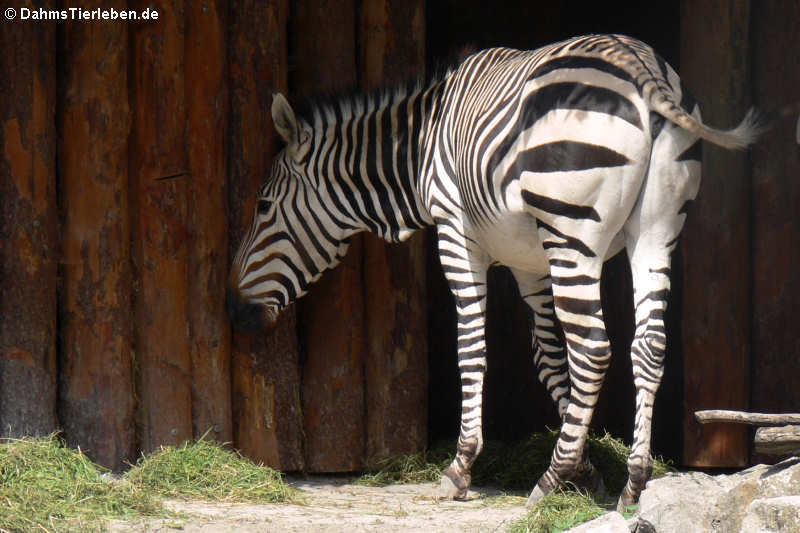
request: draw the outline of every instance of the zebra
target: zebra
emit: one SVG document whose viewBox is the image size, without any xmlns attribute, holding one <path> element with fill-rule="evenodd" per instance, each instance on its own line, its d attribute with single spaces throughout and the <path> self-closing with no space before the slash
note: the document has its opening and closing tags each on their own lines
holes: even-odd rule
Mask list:
<svg viewBox="0 0 800 533">
<path fill-rule="evenodd" d="M 635 505 L 652 469 L 651 424 L 654 396 L 662 378 L 666 340 L 664 318 L 670 286 L 671 258 L 686 216 L 686 207 L 699 192 L 702 139 L 732 150 L 749 146 L 764 128 L 752 110 L 733 130 L 719 130 L 703 124 L 698 106 L 673 69 L 645 43 L 623 35 L 605 34 L 576 37 L 530 51 L 494 47 L 471 55 L 457 67 L 429 82 L 348 97 L 315 106 L 300 120 L 282 94 L 274 95 L 271 111 L 276 130 L 285 143 L 258 195 L 253 222 L 233 261 L 227 294 L 228 313 L 242 326 L 258 329 L 272 326 L 281 310 L 307 292 L 311 284 L 343 258 L 353 235 L 368 230 L 391 242 L 403 241 L 420 228 L 435 225 L 442 268 L 456 302 L 458 363 L 462 389 L 461 422 L 455 457 L 440 479 L 442 497 L 464 499 L 471 482 L 470 469 L 482 448 L 482 393 L 487 365 L 485 335 L 487 270 L 498 263 L 510 267 L 531 314 L 534 360 L 539 376 L 557 407 L 562 424 L 549 466 L 530 492 L 529 505 L 570 481 L 602 491 L 602 478 L 585 454 L 588 428 L 611 356 L 600 297 L 602 262 L 626 249 L 634 285 L 635 333 L 630 352 L 635 390 L 635 429 L 628 463 L 629 477 L 618 506 Z"/>
</svg>

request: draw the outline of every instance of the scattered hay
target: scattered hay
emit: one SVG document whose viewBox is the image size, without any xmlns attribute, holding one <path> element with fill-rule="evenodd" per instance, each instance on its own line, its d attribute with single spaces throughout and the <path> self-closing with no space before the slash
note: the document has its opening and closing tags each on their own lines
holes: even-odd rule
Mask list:
<svg viewBox="0 0 800 533">
<path fill-rule="evenodd" d="M 354 484 L 366 486 L 381 486 L 398 483 L 418 483 L 435 482 L 439 480 L 444 469 L 448 466 L 450 459 L 439 452 L 431 451 L 425 451 L 418 453 L 391 457 L 369 461 L 363 475 L 353 480 Z"/>
<path fill-rule="evenodd" d="M 61 438 L 55 434 L 39 438 L 3 439 L 0 443 L 0 533 L 87 532 L 104 531 L 108 520 L 147 517 L 176 518 L 179 514 L 168 511 L 162 504 L 162 497 L 200 498 L 217 501 L 261 503 L 268 502 L 298 501 L 297 493 L 284 482 L 280 473 L 267 467 L 256 465 L 219 444 L 203 440 L 187 443 L 178 448 L 166 447 L 151 455 L 143 456 L 136 465 L 120 479 L 108 474 L 106 470 L 89 460 L 81 451 L 67 448 Z"/>
<path fill-rule="evenodd" d="M 4 439 L 0 445 L 0 532 L 70 532 L 101 531 L 105 529 L 104 521 L 108 519 L 163 515 L 169 514 L 153 495 L 129 484 L 116 482 L 103 475 L 103 470 L 79 451 L 66 448 L 62 439 L 54 435 L 38 438 Z"/>
<path fill-rule="evenodd" d="M 141 458 L 133 468 L 124 475 L 124 479 L 135 485 L 152 491 L 164 497 L 201 499 L 228 502 L 275 503 L 299 500 L 296 491 L 285 483 L 280 472 L 262 465 L 256 465 L 236 452 L 225 448 L 219 444 L 201 439 L 195 442 L 187 442 L 179 447 L 162 447 L 157 451 Z"/>
<path fill-rule="evenodd" d="M 547 495 L 534 505 L 525 517 L 511 524 L 508 530 L 509 533 L 558 533 L 605 514 L 607 510 L 596 503 L 592 497 L 579 491 L 565 491 L 557 490 Z"/>
</svg>

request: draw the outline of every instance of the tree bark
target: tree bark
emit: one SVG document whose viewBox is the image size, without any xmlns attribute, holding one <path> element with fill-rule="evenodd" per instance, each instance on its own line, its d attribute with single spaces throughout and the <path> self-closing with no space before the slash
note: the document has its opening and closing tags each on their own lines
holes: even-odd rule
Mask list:
<svg viewBox="0 0 800 533">
<path fill-rule="evenodd" d="M 227 87 L 226 50 L 227 3 L 212 1 L 186 4 L 185 81 L 187 116 L 186 146 L 190 172 L 187 191 L 191 246 L 188 253 L 188 317 L 191 334 L 192 390 L 192 412 L 194 437 L 206 434 L 220 442 L 230 442 L 232 438 L 231 387 L 231 329 L 225 310 L 224 298 L 228 267 L 227 178 L 227 125 L 229 98 Z"/>
<path fill-rule="evenodd" d="M 683 308 L 684 375 L 685 383 L 684 463 L 691 466 L 714 467 L 738 467 L 747 465 L 749 443 L 746 429 L 734 426 L 699 426 L 691 414 L 696 410 L 710 406 L 746 410 L 749 400 L 750 314 L 751 304 L 747 288 L 751 281 L 749 256 L 750 244 L 750 187 L 746 154 L 731 152 L 704 142 L 703 150 L 702 184 L 696 201 L 690 210 L 682 240 L 684 289 Z M 704 122 L 719 127 L 727 127 L 740 121 L 749 106 L 749 46 L 750 2 L 738 0 L 688 1 L 683 3 L 682 24 L 681 76 L 683 80 L 696 97 L 702 111 Z"/>
<path fill-rule="evenodd" d="M 131 172 L 133 211 L 133 252 L 135 272 L 135 345 L 136 355 L 139 435 L 140 449 L 148 453 L 161 445 L 176 445 L 192 437 L 191 364 L 187 309 L 187 263 L 189 234 L 187 212 L 187 183 L 190 179 L 185 145 L 186 109 L 184 97 L 184 13 L 182 5 L 163 0 L 153 6 L 159 14 L 158 21 L 133 25 L 133 62 L 132 99 L 133 121 Z M 135 2 L 133 8 L 143 10 L 153 3 Z"/>
<path fill-rule="evenodd" d="M 56 429 L 56 342 L 58 234 L 56 200 L 56 131 L 55 126 L 56 70 L 55 56 L 56 24 L 50 21 L 16 21 L 4 21 L 0 37 L 0 127 L 0 288 L 0 425 L 0 437 L 48 434 Z M 32 8 L 54 9 L 54 2 L 26 2 L 22 5 Z"/>
<path fill-rule="evenodd" d="M 96 462 L 117 471 L 135 458 L 135 444 L 132 363 L 130 222 L 128 188 L 128 141 L 131 123 L 128 99 L 128 26 L 114 21 L 87 22 L 66 20 L 60 44 L 63 54 L 63 76 L 59 99 L 59 140 L 60 208 L 62 215 L 62 255 L 60 303 L 60 338 L 59 413 L 67 444 L 80 448 Z M 87 9 L 98 7 L 126 9 L 126 2 L 95 2 L 78 6 Z"/>
</svg>

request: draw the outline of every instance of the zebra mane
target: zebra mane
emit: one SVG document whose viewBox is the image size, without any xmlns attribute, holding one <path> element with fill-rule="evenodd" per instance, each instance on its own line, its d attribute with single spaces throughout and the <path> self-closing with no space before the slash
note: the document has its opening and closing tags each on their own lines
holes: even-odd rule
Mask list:
<svg viewBox="0 0 800 533">
<path fill-rule="evenodd" d="M 393 103 L 423 91 L 427 88 L 439 82 L 444 76 L 416 77 L 397 84 L 384 85 L 368 91 L 353 89 L 349 91 L 321 93 L 305 99 L 298 107 L 297 112 L 298 118 L 312 127 L 319 122 L 328 123 L 326 117 L 333 115 L 344 119 L 348 119 L 370 113 L 386 107 Z"/>
</svg>

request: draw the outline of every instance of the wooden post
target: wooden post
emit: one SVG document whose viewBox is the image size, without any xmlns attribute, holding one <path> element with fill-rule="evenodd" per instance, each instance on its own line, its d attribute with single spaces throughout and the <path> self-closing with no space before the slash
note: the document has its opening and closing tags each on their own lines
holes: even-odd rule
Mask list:
<svg viewBox="0 0 800 533">
<path fill-rule="evenodd" d="M 60 299 L 60 363 L 59 416 L 69 446 L 79 447 L 95 461 L 118 471 L 135 457 L 135 438 L 133 420 L 134 397 L 131 361 L 131 307 L 130 224 L 128 194 L 128 138 L 130 131 L 130 114 L 128 102 L 128 25 L 115 21 L 66 21 L 59 45 L 63 52 L 63 85 L 59 93 L 59 143 L 60 207 L 62 215 L 62 283 Z M 97 7 L 126 9 L 126 2 L 109 3 L 95 1 L 79 5 L 87 10 Z"/>
<path fill-rule="evenodd" d="M 362 466 L 365 454 L 363 361 L 364 337 L 362 283 L 362 238 L 358 236 L 352 240 L 348 254 L 337 269 L 324 275 L 300 303 L 301 337 L 304 343 L 306 360 L 303 370 L 302 393 L 305 424 L 307 470 L 313 472 L 353 471 Z M 349 89 L 356 85 L 355 0 L 340 1 L 322 0 L 296 0 L 293 29 L 296 70 L 292 80 L 295 88 L 295 100 L 325 91 Z"/>
<path fill-rule="evenodd" d="M 257 190 L 268 176 L 271 160 L 280 146 L 269 114 L 273 92 L 287 91 L 287 47 L 286 24 L 288 13 L 288 0 L 244 0 L 231 3 L 230 13 L 229 84 L 231 97 L 229 175 L 231 256 L 235 252 L 243 235 L 252 222 Z M 234 444 L 248 457 L 285 471 L 303 469 L 299 355 L 294 307 L 290 307 L 283 314 L 273 332 L 267 335 L 245 335 L 234 331 L 232 353 Z"/>
<path fill-rule="evenodd" d="M 426 233 L 422 230 L 405 243 L 390 245 L 375 235 L 364 235 L 364 272 L 365 364 L 367 457 L 373 458 L 418 452 L 427 445 L 427 374 Z M 425 67 L 425 6 L 422 0 L 405 1 L 377 0 L 362 4 L 360 49 L 363 87 L 372 89 L 388 83 L 404 83 L 416 76 L 423 76 Z"/>
<path fill-rule="evenodd" d="M 800 262 L 800 216 L 797 209 L 800 204 L 800 168 L 799 147 L 795 141 L 797 118 L 796 114 L 777 122 L 752 149 L 753 178 L 752 191 L 752 246 L 750 250 L 753 272 L 750 317 L 752 325 L 752 409 L 760 411 L 778 411 L 800 407 L 800 347 L 797 336 L 797 325 L 800 321 L 800 278 L 797 274 L 797 266 Z M 800 4 L 795 0 L 775 0 L 758 3 L 752 14 L 752 33 L 753 89 L 754 105 L 761 109 L 770 109 L 797 101 L 800 81 L 800 42 L 797 38 L 797 30 L 800 25 Z"/>
<path fill-rule="evenodd" d="M 186 147 L 190 173 L 188 181 L 188 210 L 191 244 L 188 254 L 188 316 L 191 334 L 192 386 L 192 412 L 194 436 L 200 437 L 210 430 L 209 437 L 225 443 L 232 440 L 231 388 L 230 358 L 231 340 L 230 324 L 225 311 L 224 298 L 228 267 L 227 180 L 227 120 L 230 99 L 227 92 L 226 45 L 227 3 L 211 0 L 204 2 L 190 2 L 186 3 L 185 80 L 187 115 Z"/>
<path fill-rule="evenodd" d="M 131 172 L 133 203 L 133 254 L 136 279 L 135 306 L 135 347 L 136 353 L 139 437 L 140 447 L 145 453 L 163 444 L 177 444 L 192 437 L 191 390 L 191 366 L 187 311 L 187 183 L 190 178 L 184 140 L 186 113 L 184 98 L 184 63 L 183 8 L 162 0 L 153 6 L 159 14 L 157 21 L 139 22 L 133 25 L 133 62 L 132 99 L 133 121 Z M 146 9 L 152 2 L 134 2 L 134 9 Z"/>
<path fill-rule="evenodd" d="M 56 134 L 55 123 L 56 73 L 55 54 L 56 23 L 49 21 L 3 20 L 0 34 L 0 127 L 0 436 L 42 435 L 56 430 L 56 343 L 58 227 L 56 201 Z M 37 2 L 36 8 L 53 9 L 55 2 Z M 24 1 L 14 6 L 18 13 L 23 6 L 33 9 L 32 2 Z"/>
<path fill-rule="evenodd" d="M 692 415 L 695 410 L 706 408 L 747 409 L 749 397 L 750 314 L 751 304 L 747 288 L 750 283 L 750 193 L 747 154 L 728 151 L 704 142 L 703 155 L 702 184 L 696 201 L 690 211 L 682 239 L 684 292 L 682 316 L 685 364 L 684 463 L 691 466 L 710 467 L 738 467 L 747 465 L 749 455 L 747 432 L 744 428 L 732 426 L 699 426 Z M 750 2 L 740 0 L 722 0 L 704 1 L 686 0 L 683 5 L 681 31 L 681 77 L 699 101 L 705 123 L 726 128 L 741 121 L 749 105 L 749 40 Z"/>
</svg>

